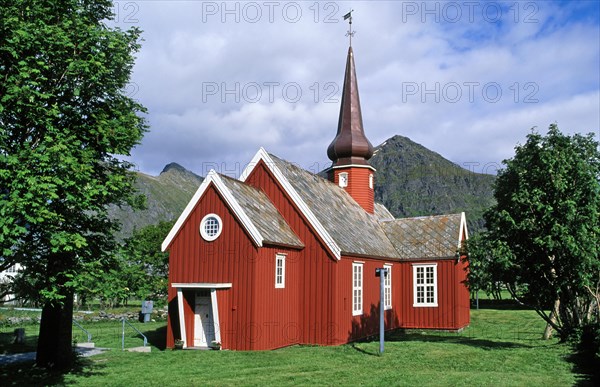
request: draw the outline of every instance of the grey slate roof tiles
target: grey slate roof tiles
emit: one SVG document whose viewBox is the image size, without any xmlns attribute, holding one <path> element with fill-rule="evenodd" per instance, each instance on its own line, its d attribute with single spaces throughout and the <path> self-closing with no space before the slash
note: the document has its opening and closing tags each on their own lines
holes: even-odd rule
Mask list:
<svg viewBox="0 0 600 387">
<path fill-rule="evenodd" d="M 346 191 L 329 181 L 275 156 L 270 154 L 277 167 L 284 175 L 339 246 L 343 254 L 376 257 L 382 257 L 397 260 L 444 258 L 453 258 L 457 251 L 460 232 L 462 214 L 396 219 L 383 204 L 375 203 L 374 215 L 367 214 L 352 198 Z"/>
<path fill-rule="evenodd" d="M 453 214 L 451 215 L 445 215 L 398 219 L 391 221 L 386 221 L 382 222 L 384 229 L 400 255 L 404 259 L 443 258 L 455 257 L 458 247 L 462 214 Z"/>
<path fill-rule="evenodd" d="M 303 247 L 304 245 L 269 199 L 265 193 L 251 186 L 237 180 L 221 175 L 222 181 L 227 187 L 261 234 L 267 243 L 271 243 L 297 247 Z"/>
<path fill-rule="evenodd" d="M 277 167 L 284 175 L 313 213 L 342 250 L 342 254 L 357 255 L 373 257 L 384 257 L 394 259 L 400 258 L 395 248 L 388 238 L 375 216 L 369 214 L 345 191 L 333 183 L 279 158 L 270 154 Z"/>
</svg>

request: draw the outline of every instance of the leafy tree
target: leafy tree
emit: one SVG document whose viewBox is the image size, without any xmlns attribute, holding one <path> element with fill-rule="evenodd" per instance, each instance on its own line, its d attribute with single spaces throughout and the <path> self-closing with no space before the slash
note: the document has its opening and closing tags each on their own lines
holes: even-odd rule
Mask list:
<svg viewBox="0 0 600 387">
<path fill-rule="evenodd" d="M 516 300 L 535 309 L 540 316 L 565 339 L 587 324 L 599 319 L 598 303 L 600 294 L 600 153 L 593 134 L 568 136 L 561 133 L 556 125 L 551 125 L 546 136 L 533 132 L 527 136 L 526 144 L 517 146 L 514 158 L 503 161 L 506 167 L 499 172 L 495 188 L 496 204 L 486 214 L 489 241 L 502 249 L 501 254 L 493 254 L 501 257 L 503 267 L 501 277 Z"/>
<path fill-rule="evenodd" d="M 509 258 L 511 254 L 506 245 L 498 241 L 491 239 L 485 230 L 469 238 L 467 244 L 469 268 L 468 277 L 468 283 L 470 291 L 477 291 L 482 290 L 497 300 L 502 299 L 501 295 L 502 285 L 511 278 L 506 276 L 508 271 L 507 266 L 511 264 Z"/>
<path fill-rule="evenodd" d="M 129 81 L 140 34 L 137 29 L 122 31 L 105 25 L 113 17 L 110 0 L 0 0 L 0 253 L 2 266 L 20 263 L 24 266 L 23 278 L 31 288 L 36 290 L 39 301 L 43 306 L 36 363 L 40 366 L 64 369 L 72 365 L 71 346 L 73 294 L 80 281 L 80 273 L 105 269 L 103 262 L 116 245 L 112 233 L 117 226 L 107 215 L 107 205 L 128 203 L 137 206 L 132 187 L 134 176 L 129 170 L 130 164 L 122 160 L 141 139 L 146 128 L 144 120 L 138 115 L 145 110 L 139 103 L 125 95 L 124 90 Z"/>
<path fill-rule="evenodd" d="M 147 226 L 135 231 L 131 237 L 125 240 L 123 244 L 112 258 L 109 266 L 102 272 L 98 270 L 90 271 L 79 276 L 77 291 L 79 300 L 82 305 L 89 299 L 99 299 L 102 306 L 110 308 L 121 305 L 126 305 L 131 298 L 166 302 L 168 279 L 168 253 L 161 252 L 161 244 L 173 225 L 174 221 L 162 221 L 157 224 Z"/>
<path fill-rule="evenodd" d="M 161 244 L 174 224 L 174 221 L 162 221 L 157 224 L 146 226 L 139 230 L 134 231 L 133 236 L 127 239 L 124 244 L 124 248 L 122 252 L 129 270 L 123 271 L 127 273 L 128 283 L 127 287 L 133 291 L 138 298 L 158 301 L 166 299 L 168 282 L 168 253 L 161 252 Z"/>
</svg>

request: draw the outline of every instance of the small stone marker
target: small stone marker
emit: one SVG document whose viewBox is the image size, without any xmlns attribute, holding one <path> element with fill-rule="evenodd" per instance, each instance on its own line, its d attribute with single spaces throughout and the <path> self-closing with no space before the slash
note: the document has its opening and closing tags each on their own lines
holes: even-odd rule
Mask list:
<svg viewBox="0 0 600 387">
<path fill-rule="evenodd" d="M 14 344 L 24 344 L 25 342 L 25 328 L 16 328 L 14 331 Z"/>
</svg>

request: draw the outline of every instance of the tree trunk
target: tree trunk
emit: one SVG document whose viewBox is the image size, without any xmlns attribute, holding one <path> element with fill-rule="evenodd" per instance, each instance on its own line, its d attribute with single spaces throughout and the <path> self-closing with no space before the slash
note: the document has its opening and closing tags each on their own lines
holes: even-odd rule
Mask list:
<svg viewBox="0 0 600 387">
<path fill-rule="evenodd" d="M 60 301 L 48 301 L 43 305 L 38 340 L 36 363 L 38 367 L 60 370 L 67 370 L 71 367 L 73 362 L 72 341 L 72 325 L 74 294 L 72 289 L 66 286 L 67 279 L 64 274 L 65 269 L 74 266 L 74 255 L 65 252 L 49 255 L 46 270 L 47 278 L 54 278 L 53 283 L 58 289 L 56 296 L 62 296 Z"/>
<path fill-rule="evenodd" d="M 67 295 L 62 304 L 56 303 L 48 303 L 44 305 L 42 312 L 38 341 L 36 361 L 37 366 L 46 368 L 50 368 L 60 370 L 66 370 L 70 368 L 73 362 L 72 339 L 73 293 Z"/>
<path fill-rule="evenodd" d="M 556 317 L 559 311 L 560 304 L 560 300 L 558 297 L 555 301 L 553 308 L 550 315 L 550 320 L 554 323 L 558 322 Z M 546 340 L 550 339 L 552 337 L 553 329 L 552 325 L 549 323 L 547 323 L 543 336 L 543 339 Z"/>
</svg>

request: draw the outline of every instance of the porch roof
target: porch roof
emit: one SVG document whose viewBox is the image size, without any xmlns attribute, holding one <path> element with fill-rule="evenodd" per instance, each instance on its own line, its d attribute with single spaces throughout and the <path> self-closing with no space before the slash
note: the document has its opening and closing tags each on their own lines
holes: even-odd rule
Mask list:
<svg viewBox="0 0 600 387">
<path fill-rule="evenodd" d="M 232 288 L 232 283 L 172 283 L 171 287 L 176 288 L 187 289 L 212 289 L 210 288 L 218 289 Z"/>
</svg>

